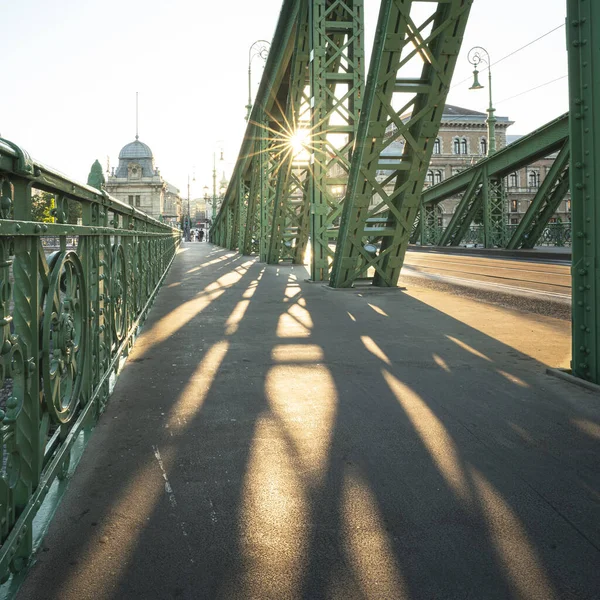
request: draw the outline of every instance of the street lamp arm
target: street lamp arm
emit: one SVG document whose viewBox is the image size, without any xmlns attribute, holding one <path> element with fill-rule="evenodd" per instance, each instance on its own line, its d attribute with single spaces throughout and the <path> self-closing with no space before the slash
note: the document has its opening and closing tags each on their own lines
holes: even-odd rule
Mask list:
<svg viewBox="0 0 600 600">
<path fill-rule="evenodd" d="M 469 51 L 467 56 L 469 63 L 475 67 L 474 76 L 477 83 L 477 67 L 482 63 L 486 64 L 488 69 L 488 78 L 489 106 L 487 110 L 488 114 L 487 122 L 488 128 L 488 155 L 494 154 L 496 150 L 495 127 L 496 119 L 494 115 L 495 109 L 493 108 L 492 95 L 492 87 L 491 62 L 489 54 L 485 48 L 476 45 Z M 474 83 L 473 89 L 481 89 L 483 86 Z"/>
<path fill-rule="evenodd" d="M 257 40 L 249 47 L 248 70 L 248 103 L 246 106 L 247 112 L 246 117 L 246 121 L 249 120 L 252 108 L 251 85 L 251 69 L 252 61 L 255 57 L 259 57 L 266 61 L 271 44 L 266 40 Z M 258 48 L 254 48 L 258 45 Z"/>
</svg>

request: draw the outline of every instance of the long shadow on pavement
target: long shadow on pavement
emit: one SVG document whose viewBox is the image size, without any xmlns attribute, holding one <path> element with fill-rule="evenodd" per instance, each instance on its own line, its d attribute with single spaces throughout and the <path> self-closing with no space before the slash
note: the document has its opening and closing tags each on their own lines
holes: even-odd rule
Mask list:
<svg viewBox="0 0 600 600">
<path fill-rule="evenodd" d="M 525 354 L 404 293 L 333 292 L 303 282 L 304 268 L 268 266 L 201 244 L 189 246 L 176 261 L 47 536 L 46 545 L 21 592 L 20 598 L 401 598 L 406 599 L 597 598 L 600 528 L 599 407 L 592 394 L 541 376 L 541 365 Z"/>
</svg>

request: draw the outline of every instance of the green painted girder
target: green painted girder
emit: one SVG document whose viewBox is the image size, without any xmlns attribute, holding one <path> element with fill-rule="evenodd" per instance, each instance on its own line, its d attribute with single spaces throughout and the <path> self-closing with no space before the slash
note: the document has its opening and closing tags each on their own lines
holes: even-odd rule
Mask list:
<svg viewBox="0 0 600 600">
<path fill-rule="evenodd" d="M 600 109 L 600 27 L 600 3 L 592 0 L 567 0 L 567 16 L 566 23 L 569 73 L 570 119 L 570 153 L 571 157 L 570 180 L 572 207 L 572 333 L 573 337 L 572 358 L 572 371 L 577 376 L 600 385 Z"/>
<path fill-rule="evenodd" d="M 270 136 L 269 128 L 265 123 L 265 116 L 276 123 L 285 121 L 281 112 L 281 99 L 286 93 L 290 62 L 294 47 L 295 33 L 301 0 L 284 0 L 263 74 L 240 149 L 224 199 L 210 231 L 210 239 L 222 246 L 225 242 L 225 235 L 216 233 L 222 230 L 222 224 L 226 219 L 227 208 L 230 203 L 237 203 L 237 186 L 230 184 L 241 174 L 251 173 L 253 178 L 256 171 L 252 166 L 258 154 L 256 146 L 260 139 Z M 257 201 L 252 203 L 247 217 L 251 223 L 259 223 L 259 232 L 264 232 L 264 215 L 261 209 L 261 195 L 265 190 L 259 167 L 256 182 L 251 180 L 250 185 L 259 189 Z M 262 257 L 266 257 L 266 250 L 261 248 Z M 262 168 L 263 176 L 265 167 L 263 163 Z"/>
<path fill-rule="evenodd" d="M 239 224 L 237 234 L 237 247 L 240 253 L 244 253 L 245 236 L 247 225 L 247 216 L 250 193 L 250 189 L 249 182 L 245 180 L 240 176 L 239 181 Z"/>
<path fill-rule="evenodd" d="M 420 207 L 416 215 L 413 225 L 413 227 L 409 241 L 410 244 L 416 244 L 422 237 L 422 223 L 421 216 L 424 211 L 423 207 Z"/>
<path fill-rule="evenodd" d="M 374 268 L 373 286 L 396 286 L 417 211 L 429 162 L 471 6 L 471 0 L 451 0 L 425 3 L 408 0 L 382 0 L 363 105 L 352 162 L 330 283 L 331 287 L 349 287 L 357 278 L 368 274 L 370 268 Z M 392 167 L 382 153 L 391 143 L 404 139 L 403 153 Z M 377 252 L 371 253 L 364 248 L 365 241 L 377 234 L 383 238 Z M 369 227 L 369 219 L 383 215 L 385 219 L 380 227 Z M 420 62 L 420 77 L 412 76 L 415 62 Z M 382 182 L 377 175 L 380 170 L 392 171 Z"/>
<path fill-rule="evenodd" d="M 455 246 L 459 245 L 469 227 L 482 205 L 482 197 L 480 193 L 482 185 L 483 174 L 483 170 L 478 170 L 473 176 L 454 213 L 450 222 L 442 234 L 439 244 L 441 246 Z"/>
<path fill-rule="evenodd" d="M 517 170 L 551 154 L 559 151 L 569 137 L 569 123 L 568 112 L 490 156 L 483 159 L 474 166 L 459 173 L 423 191 L 423 204 L 437 203 L 463 192 L 469 185 L 474 173 L 486 167 L 489 177 L 501 178 L 506 176 L 511 172 Z"/>
<path fill-rule="evenodd" d="M 507 249 L 528 248 L 533 248 L 536 242 L 542 234 L 549 220 L 555 212 L 568 191 L 569 183 L 569 171 L 568 167 L 570 151 L 570 144 L 566 141 L 555 160 L 551 168 L 546 175 L 531 203 L 507 245 Z"/>
<path fill-rule="evenodd" d="M 315 281 L 329 280 L 330 264 L 333 252 L 329 245 L 336 241 L 332 232 L 341 213 L 341 202 L 333 188 L 340 184 L 345 185 L 350 167 L 350 159 L 362 106 L 362 94 L 364 83 L 364 12 L 362 0 L 309 0 L 308 5 L 308 25 L 310 56 L 310 93 L 311 97 L 310 146 L 311 157 L 309 190 L 311 255 L 311 279 Z"/>
<path fill-rule="evenodd" d="M 265 121 L 265 130 L 269 129 L 270 135 L 263 133 L 260 142 L 260 151 L 258 156 L 260 176 L 260 209 L 261 213 L 260 222 L 260 258 L 261 262 L 267 262 L 273 223 L 274 212 L 278 189 L 279 171 L 281 167 L 283 155 L 281 151 L 281 137 L 274 135 L 274 130 L 271 123 Z"/>
<path fill-rule="evenodd" d="M 260 208 L 260 162 L 256 156 L 260 149 L 259 143 L 255 141 L 254 150 L 255 157 L 249 162 L 248 187 L 249 185 L 248 206 L 246 216 L 246 223 L 243 246 L 240 250 L 241 254 L 249 255 L 259 252 L 260 226 L 261 213 Z"/>
<path fill-rule="evenodd" d="M 498 177 L 489 177 L 488 170 L 488 166 L 484 165 L 482 169 L 482 184 L 480 193 L 482 198 L 483 208 L 484 236 L 484 244 L 486 248 L 504 247 L 506 243 L 506 219 L 507 205 L 506 189 L 502 178 Z"/>
<path fill-rule="evenodd" d="M 280 259 L 293 258 L 300 231 L 300 221 L 303 210 L 302 205 L 307 202 L 301 181 L 306 177 L 306 167 L 294 160 L 295 151 L 290 142 L 295 132 L 299 129 L 308 131 L 310 123 L 310 99 L 308 95 L 309 73 L 308 69 L 310 52 L 308 34 L 308 0 L 302 0 L 298 16 L 294 53 L 291 64 L 285 123 L 283 126 L 284 136 L 282 149 L 284 154 L 279 174 L 278 188 L 274 210 L 273 222 L 268 255 L 268 262 L 275 265 Z"/>
<path fill-rule="evenodd" d="M 310 190 L 312 182 L 307 168 L 303 173 L 302 190 L 303 203 L 299 206 L 298 213 L 298 227 L 296 235 L 296 242 L 294 247 L 293 262 L 296 264 L 304 264 L 310 233 Z"/>
<path fill-rule="evenodd" d="M 418 218 L 418 226 L 414 233 L 418 241 L 420 239 L 421 246 L 430 245 L 438 245 L 442 234 L 442 227 L 438 224 L 438 220 L 441 216 L 441 212 L 438 207 L 429 205 L 429 206 L 422 206 L 419 212 L 425 215 L 423 222 L 419 216 Z"/>
</svg>

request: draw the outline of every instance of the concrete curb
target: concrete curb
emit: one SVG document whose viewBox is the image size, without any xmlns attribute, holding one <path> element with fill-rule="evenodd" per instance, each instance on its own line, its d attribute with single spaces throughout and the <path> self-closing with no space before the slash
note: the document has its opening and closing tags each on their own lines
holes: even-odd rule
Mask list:
<svg viewBox="0 0 600 600">
<path fill-rule="evenodd" d="M 595 384 L 586 380 L 584 380 L 571 374 L 569 371 L 561 369 L 553 368 L 547 368 L 546 371 L 547 374 L 552 376 L 563 380 L 575 385 L 600 393 L 600 385 Z"/>
<path fill-rule="evenodd" d="M 470 248 L 446 246 L 423 246 L 410 244 L 408 248 L 411 251 L 430 253 L 457 254 L 473 256 L 515 258 L 526 260 L 551 260 L 563 262 L 571 262 L 572 256 L 570 250 L 566 249 L 564 250 L 546 251 L 537 249 L 529 250 L 508 250 L 504 249 Z"/>
</svg>

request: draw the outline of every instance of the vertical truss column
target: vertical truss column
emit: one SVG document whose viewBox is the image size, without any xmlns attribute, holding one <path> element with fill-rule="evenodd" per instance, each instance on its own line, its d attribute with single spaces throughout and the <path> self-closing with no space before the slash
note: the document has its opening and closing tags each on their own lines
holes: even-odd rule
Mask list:
<svg viewBox="0 0 600 600">
<path fill-rule="evenodd" d="M 341 201 L 333 190 L 334 186 L 346 185 L 350 166 L 351 153 L 355 138 L 362 104 L 362 89 L 364 81 L 364 20 L 362 0 L 310 0 L 308 13 L 310 54 L 311 126 L 311 153 L 310 190 L 311 278 L 317 282 L 329 279 L 330 259 L 334 254 L 329 246 L 336 238 L 335 225 L 341 213 Z"/>
<path fill-rule="evenodd" d="M 572 203 L 572 223 L 573 231 L 572 254 L 572 372 L 577 376 L 600 385 L 600 114 L 598 108 L 600 101 L 600 3 L 592 0 L 567 0 L 567 30 L 569 70 L 571 167 L 570 172 Z"/>
<path fill-rule="evenodd" d="M 281 164 L 282 157 L 280 136 L 268 121 L 263 120 L 263 127 L 260 136 L 260 149 L 259 154 L 260 168 L 260 193 L 259 197 L 261 214 L 260 223 L 260 262 L 268 262 L 270 240 L 272 229 L 279 171 Z"/>
<path fill-rule="evenodd" d="M 299 209 L 298 228 L 296 243 L 294 249 L 293 262 L 296 264 L 304 264 L 306 252 L 308 245 L 310 230 L 310 189 L 312 182 L 309 170 L 305 169 L 303 173 L 302 182 L 302 203 Z"/>
<path fill-rule="evenodd" d="M 484 183 L 482 189 L 484 217 L 484 242 L 486 248 L 505 247 L 506 239 L 506 216 L 507 212 L 506 208 L 506 191 L 502 178 L 488 178 L 487 169 L 483 170 Z"/>
<path fill-rule="evenodd" d="M 471 5 L 472 0 L 417 1 L 407 0 L 382 0 L 369 73 L 352 162 L 330 284 L 334 287 L 349 287 L 358 278 L 374 270 L 373 284 L 379 286 L 396 286 L 418 208 L 427 167 L 430 159 Z M 402 144 L 401 154 L 382 156 L 382 152 L 396 140 Z"/>
<path fill-rule="evenodd" d="M 434 206 L 426 206 L 422 207 L 421 213 L 424 218 L 421 219 L 422 223 L 421 226 L 421 245 L 438 245 L 441 231 L 441 229 L 438 223 L 438 217 L 441 216 L 440 210 L 438 205 Z"/>
<path fill-rule="evenodd" d="M 250 172 L 250 178 L 248 194 L 248 206 L 246 216 L 243 246 L 241 250 L 243 254 L 248 255 L 259 252 L 259 244 L 261 229 L 261 219 L 262 217 L 260 205 L 261 180 L 260 175 L 261 161 L 258 155 L 260 151 L 260 141 L 255 141 L 253 148 L 253 154 L 249 168 Z"/>
<path fill-rule="evenodd" d="M 285 127 L 284 155 L 279 173 L 278 189 L 269 252 L 269 263 L 276 263 L 283 258 L 294 258 L 296 249 L 302 236 L 301 219 L 307 199 L 302 182 L 307 177 L 307 165 L 302 156 L 306 151 L 300 153 L 293 142 L 294 139 L 301 140 L 298 131 L 308 132 L 310 125 L 310 100 L 307 93 L 309 80 L 308 0 L 302 0 L 298 16 L 294 52 L 291 63 L 290 85 L 287 99 Z"/>
<path fill-rule="evenodd" d="M 239 224 L 237 234 L 237 245 L 238 251 L 242 254 L 244 254 L 245 237 L 245 233 L 247 225 L 247 218 L 249 199 L 249 181 L 248 183 L 241 174 L 239 177 L 239 206 L 238 210 L 239 220 Z"/>
</svg>

